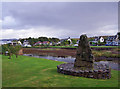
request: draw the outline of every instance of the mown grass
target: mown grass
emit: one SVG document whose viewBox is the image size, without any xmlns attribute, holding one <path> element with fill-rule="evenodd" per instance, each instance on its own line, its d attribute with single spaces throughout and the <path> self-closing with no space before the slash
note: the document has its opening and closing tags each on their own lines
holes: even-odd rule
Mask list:
<svg viewBox="0 0 120 89">
<path fill-rule="evenodd" d="M 112 75 L 111 79 L 101 80 L 103 79 L 93 79 L 81 77 L 78 77 L 57 73 L 57 69 L 56 66 L 63 63 L 63 62 L 54 61 L 46 59 L 23 56 L 20 56 L 17 58 L 16 59 L 14 55 L 11 60 L 7 58 L 9 57 L 7 56 L 2 56 L 2 86 L 5 87 L 118 87 L 118 71 L 114 70 L 112 70 Z"/>
<path fill-rule="evenodd" d="M 35 47 L 31 47 L 34 48 L 78 48 L 75 46 L 33 46 Z M 92 48 L 120 48 L 120 46 L 89 46 Z"/>
</svg>

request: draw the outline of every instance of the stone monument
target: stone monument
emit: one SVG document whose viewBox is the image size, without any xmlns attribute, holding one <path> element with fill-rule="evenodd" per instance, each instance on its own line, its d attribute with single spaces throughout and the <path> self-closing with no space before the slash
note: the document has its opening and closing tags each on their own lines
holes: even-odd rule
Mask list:
<svg viewBox="0 0 120 89">
<path fill-rule="evenodd" d="M 76 59 L 74 65 L 76 67 L 93 67 L 94 58 L 92 54 L 91 48 L 90 48 L 88 40 L 86 35 L 82 35 L 81 34 L 80 39 L 77 50 Z"/>
<path fill-rule="evenodd" d="M 80 38 L 77 50 L 75 62 L 73 63 L 67 63 L 61 64 L 57 66 L 57 71 L 60 73 L 70 75 L 84 77 L 98 79 L 107 79 L 111 78 L 111 69 L 108 64 L 95 63 L 94 60 L 94 56 L 92 55 L 92 51 L 89 45 L 89 43 L 86 35 L 81 35 Z"/>
</svg>

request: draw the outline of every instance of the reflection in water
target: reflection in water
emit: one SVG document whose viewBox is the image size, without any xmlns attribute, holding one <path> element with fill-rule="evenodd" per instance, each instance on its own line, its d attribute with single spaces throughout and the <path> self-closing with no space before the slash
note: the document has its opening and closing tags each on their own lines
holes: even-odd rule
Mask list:
<svg viewBox="0 0 120 89">
<path fill-rule="evenodd" d="M 62 57 L 58 56 L 60 57 L 56 56 L 50 56 L 42 55 L 28 54 L 24 54 L 24 56 L 30 56 L 38 58 L 50 59 L 51 60 L 57 61 L 61 61 L 65 62 L 74 63 L 75 58 L 70 56 L 66 57 Z M 109 65 L 112 69 L 119 70 L 120 70 L 120 66 L 117 62 L 111 61 L 102 61 L 98 62 L 94 62 L 96 63 L 107 64 L 109 64 Z"/>
</svg>

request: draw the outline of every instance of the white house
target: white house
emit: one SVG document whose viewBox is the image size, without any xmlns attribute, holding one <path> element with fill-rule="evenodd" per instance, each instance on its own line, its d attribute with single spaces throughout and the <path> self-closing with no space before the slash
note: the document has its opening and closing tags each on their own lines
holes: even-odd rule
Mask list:
<svg viewBox="0 0 120 89">
<path fill-rule="evenodd" d="M 73 41 L 69 38 L 71 37 L 69 37 L 65 39 L 61 39 L 60 42 L 60 43 L 64 41 L 69 41 L 71 46 L 72 42 Z"/>
<path fill-rule="evenodd" d="M 31 46 L 27 40 L 24 40 L 23 45 L 23 47 L 31 47 Z"/>
<path fill-rule="evenodd" d="M 104 38 L 102 37 L 99 38 L 100 42 L 104 42 Z"/>
<path fill-rule="evenodd" d="M 70 42 L 70 46 L 72 44 L 72 40 L 70 38 L 70 37 L 66 40 Z"/>
<path fill-rule="evenodd" d="M 104 42 L 104 38 L 101 36 L 97 36 L 93 38 L 95 39 L 92 41 L 88 41 L 91 42 L 96 43 L 100 42 Z"/>
<path fill-rule="evenodd" d="M 16 42 L 20 45 L 22 45 L 22 43 L 20 41 Z"/>
</svg>

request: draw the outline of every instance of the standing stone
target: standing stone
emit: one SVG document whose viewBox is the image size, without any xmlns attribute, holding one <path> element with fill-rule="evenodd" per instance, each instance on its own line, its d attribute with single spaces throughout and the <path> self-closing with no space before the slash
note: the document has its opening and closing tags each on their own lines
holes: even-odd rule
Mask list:
<svg viewBox="0 0 120 89">
<path fill-rule="evenodd" d="M 88 40 L 86 35 L 81 35 L 80 38 L 79 44 L 78 45 L 76 57 L 74 65 L 74 67 L 87 67 L 92 68 L 93 66 L 94 58 L 92 54 L 91 48 L 90 48 Z"/>
<path fill-rule="evenodd" d="M 81 35 L 80 38 L 79 44 L 77 50 L 76 56 L 75 63 L 67 63 L 61 64 L 57 66 L 57 71 L 60 73 L 69 75 L 78 76 L 91 78 L 98 79 L 107 79 L 111 78 L 111 67 L 110 69 L 108 65 L 103 65 L 103 66 L 99 63 L 94 63 L 94 58 L 92 54 L 92 51 L 89 45 L 89 43 L 87 39 L 87 36 L 85 35 Z"/>
</svg>

